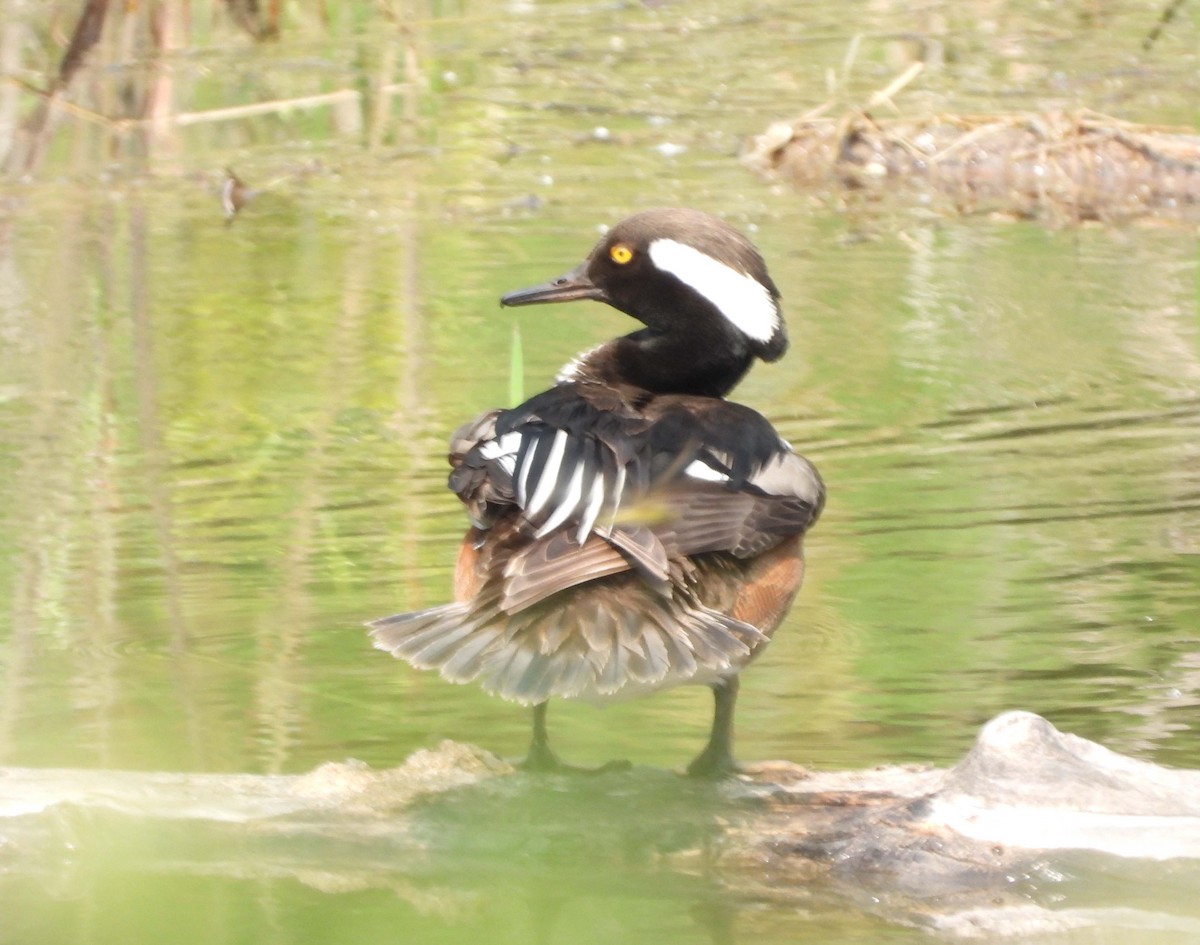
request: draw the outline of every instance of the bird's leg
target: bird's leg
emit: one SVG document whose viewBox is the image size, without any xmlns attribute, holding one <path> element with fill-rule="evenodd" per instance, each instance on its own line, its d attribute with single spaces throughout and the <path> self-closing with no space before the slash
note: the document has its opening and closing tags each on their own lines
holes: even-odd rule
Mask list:
<svg viewBox="0 0 1200 945">
<path fill-rule="evenodd" d="M 531 744 L 527 756 L 517 767 L 532 771 L 558 771 L 563 769 L 564 765 L 551 748 L 549 744 L 546 722 L 547 702 L 540 702 L 533 707 L 533 728 Z"/>
<path fill-rule="evenodd" d="M 581 767 L 568 764 L 562 761 L 550 746 L 546 724 L 547 702 L 535 704 L 533 711 L 533 728 L 531 744 L 526 758 L 515 766 L 526 771 L 590 774 L 605 773 L 611 771 L 628 770 L 631 766 L 628 761 L 616 761 L 594 768 Z"/>
<path fill-rule="evenodd" d="M 733 733 L 732 729 L 733 717 L 739 686 L 739 678 L 734 674 L 712 685 L 714 696 L 714 714 L 710 738 L 705 748 L 687 767 L 687 774 L 692 777 L 717 779 L 734 773 L 738 770 L 732 754 Z"/>
</svg>

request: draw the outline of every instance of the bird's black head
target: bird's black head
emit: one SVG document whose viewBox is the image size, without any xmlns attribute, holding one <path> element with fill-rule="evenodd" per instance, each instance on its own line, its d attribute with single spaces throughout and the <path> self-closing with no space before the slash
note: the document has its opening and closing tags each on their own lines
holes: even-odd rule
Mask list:
<svg viewBox="0 0 1200 945">
<path fill-rule="evenodd" d="M 506 294 L 501 300 L 502 305 L 522 305 L 582 299 L 601 300 L 644 323 L 648 330 L 629 336 L 648 358 L 690 360 L 692 373 L 707 366 L 714 373 L 712 387 L 727 391 L 742 376 L 755 356 L 769 362 L 779 359 L 787 348 L 786 330 L 779 307 L 779 294 L 758 251 L 741 232 L 711 215 L 691 209 L 667 208 L 639 212 L 613 227 L 578 267 L 551 282 Z M 714 358 L 726 363 L 713 367 Z"/>
</svg>

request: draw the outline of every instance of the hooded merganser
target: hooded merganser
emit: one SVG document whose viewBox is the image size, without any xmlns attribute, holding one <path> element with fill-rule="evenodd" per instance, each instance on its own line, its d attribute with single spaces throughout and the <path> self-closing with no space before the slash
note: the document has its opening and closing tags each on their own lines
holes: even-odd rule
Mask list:
<svg viewBox="0 0 1200 945">
<path fill-rule="evenodd" d="M 546 740 L 545 709 L 550 697 L 605 701 L 690 683 L 709 685 L 716 696 L 709 744 L 688 767 L 689 775 L 719 776 L 733 771 L 732 719 L 740 671 L 763 650 L 799 590 L 803 575 L 802 536 L 822 512 L 825 488 L 814 466 L 795 453 L 760 413 L 724 399 L 757 358 L 775 362 L 788 347 L 777 291 L 757 250 L 744 235 L 719 219 L 692 209 L 656 209 L 635 214 L 611 229 L 579 267 L 548 283 L 506 294 L 500 304 L 513 306 L 583 299 L 600 300 L 639 320 L 646 327 L 581 354 L 562 370 L 552 388 L 509 410 L 491 410 L 460 428 L 451 438 L 449 486 L 466 505 L 471 524 L 459 552 L 454 582 L 456 602 L 371 622 L 375 646 L 456 683 L 478 682 L 490 693 L 534 708 L 533 739 L 526 767 L 563 769 Z"/>
</svg>

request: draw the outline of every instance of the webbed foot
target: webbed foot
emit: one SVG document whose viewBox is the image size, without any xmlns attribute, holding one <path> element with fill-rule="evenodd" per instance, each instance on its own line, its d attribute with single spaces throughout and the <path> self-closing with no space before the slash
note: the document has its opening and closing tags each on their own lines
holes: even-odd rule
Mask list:
<svg viewBox="0 0 1200 945">
<path fill-rule="evenodd" d="M 527 757 L 514 765 L 520 770 L 541 773 L 563 773 L 593 775 L 629 770 L 633 765 L 627 760 L 612 761 L 596 767 L 576 766 L 562 761 L 549 745 L 545 722 L 546 702 L 534 706 L 533 721 L 533 737 Z"/>
</svg>

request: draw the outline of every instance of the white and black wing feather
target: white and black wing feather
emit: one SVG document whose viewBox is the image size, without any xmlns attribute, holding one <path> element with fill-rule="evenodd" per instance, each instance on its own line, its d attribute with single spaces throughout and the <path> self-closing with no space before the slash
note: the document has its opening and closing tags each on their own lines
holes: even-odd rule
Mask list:
<svg viewBox="0 0 1200 945">
<path fill-rule="evenodd" d="M 593 405 L 576 384 L 563 384 L 512 410 L 493 413 L 475 422 L 479 440 L 461 453 L 450 484 L 471 510 L 476 527 L 488 528 L 500 512 L 517 513 L 526 532 L 536 543 L 562 531 L 575 547 L 583 548 L 592 532 L 599 533 L 654 579 L 666 576 L 653 539 L 674 555 L 726 550 L 738 557 L 754 556 L 789 535 L 805 531 L 821 512 L 825 489 L 813 465 L 793 452 L 763 417 L 748 408 L 727 402 L 692 398 L 668 397 L 642 411 Z M 637 531 L 648 523 L 652 539 Z M 649 501 L 651 510 L 637 510 Z"/>
</svg>

